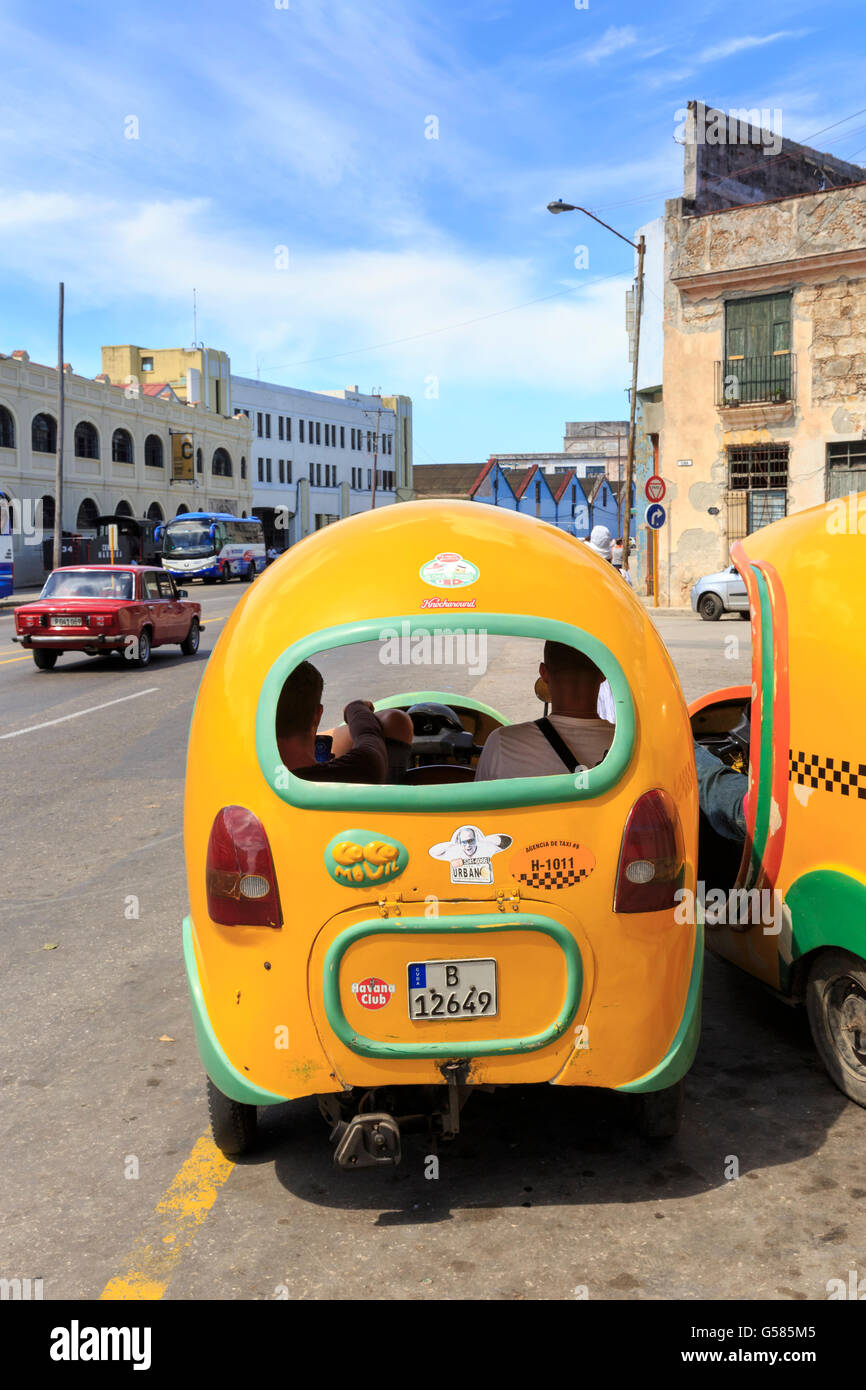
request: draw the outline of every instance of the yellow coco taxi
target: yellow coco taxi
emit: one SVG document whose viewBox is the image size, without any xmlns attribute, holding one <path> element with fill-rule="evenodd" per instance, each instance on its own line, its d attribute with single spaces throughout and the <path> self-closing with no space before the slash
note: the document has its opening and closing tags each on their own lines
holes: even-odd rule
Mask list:
<svg viewBox="0 0 866 1390">
<path fill-rule="evenodd" d="M 302 541 L 263 574 L 235 610 L 210 659 L 192 719 L 187 771 L 185 837 L 191 914 L 184 923 L 185 958 L 215 1137 L 226 1152 L 240 1153 L 254 1141 L 257 1107 L 316 1095 L 345 1168 L 400 1159 L 400 1120 L 382 1102 L 391 1088 L 418 1088 L 408 1106 L 414 1115 L 432 1089 L 443 1134 L 457 1132 L 460 1108 L 475 1087 L 530 1083 L 609 1088 L 631 1094 L 645 1133 L 663 1137 L 678 1126 L 683 1077 L 693 1060 L 699 1036 L 703 945 L 701 927 L 675 920 L 676 890 L 695 890 L 698 802 L 688 714 L 671 662 L 645 611 L 617 572 L 576 539 L 540 521 L 478 504 L 413 502 L 346 519 Z M 447 663 L 447 643 L 473 635 L 500 651 L 516 714 L 535 720 L 535 663 L 516 676 L 508 660 L 522 640 L 538 659 L 544 640 L 562 642 L 589 656 L 609 682 L 616 714 L 614 739 L 600 764 L 568 773 L 474 781 L 478 755 L 491 731 L 510 722 L 480 695 L 494 689 L 480 662 L 459 674 L 453 651 L 447 689 L 416 689 L 419 665 Z M 346 697 L 380 693 L 376 708 L 412 712 L 411 766 L 384 785 L 318 783 L 297 777 L 281 762 L 275 730 L 277 700 L 288 675 L 307 659 Z M 380 652 L 364 677 L 363 653 Z"/>
<path fill-rule="evenodd" d="M 753 644 L 753 685 L 713 692 L 689 707 L 695 738 L 739 770 L 748 771 L 747 838 L 742 850 L 717 843 L 701 817 L 700 867 L 705 889 L 707 946 L 797 1004 L 805 1001 L 815 1046 L 831 1078 L 852 1100 L 866 1106 L 866 769 L 863 726 L 866 655 L 862 634 L 861 592 L 866 561 L 866 496 L 865 492 L 815 507 L 763 528 L 732 548 L 731 557 L 745 582 L 750 600 Z M 718 912 L 711 891 L 727 909 Z"/>
</svg>

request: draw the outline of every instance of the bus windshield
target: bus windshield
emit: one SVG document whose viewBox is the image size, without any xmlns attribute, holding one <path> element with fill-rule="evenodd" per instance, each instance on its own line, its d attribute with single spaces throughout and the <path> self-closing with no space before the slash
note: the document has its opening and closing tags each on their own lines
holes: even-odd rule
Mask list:
<svg viewBox="0 0 866 1390">
<path fill-rule="evenodd" d="M 207 555 L 214 551 L 214 542 L 208 525 L 199 520 L 171 521 L 166 528 L 164 537 L 163 550 L 164 554 L 181 553 L 188 555 Z"/>
</svg>

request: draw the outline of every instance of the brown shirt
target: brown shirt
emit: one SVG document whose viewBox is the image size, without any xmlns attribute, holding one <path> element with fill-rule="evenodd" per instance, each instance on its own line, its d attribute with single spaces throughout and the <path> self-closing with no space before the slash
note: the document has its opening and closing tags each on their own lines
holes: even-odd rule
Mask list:
<svg viewBox="0 0 866 1390">
<path fill-rule="evenodd" d="M 345 754 L 326 763 L 316 763 L 292 770 L 293 774 L 301 779 L 319 782 L 362 783 L 380 784 L 384 782 L 388 766 L 386 744 L 381 725 L 375 714 L 361 701 L 354 701 L 345 708 L 346 721 L 353 741 L 353 747 Z"/>
</svg>

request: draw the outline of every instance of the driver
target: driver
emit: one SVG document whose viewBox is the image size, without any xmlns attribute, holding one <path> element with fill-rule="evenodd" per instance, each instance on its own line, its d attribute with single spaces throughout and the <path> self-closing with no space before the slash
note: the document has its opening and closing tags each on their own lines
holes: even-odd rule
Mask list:
<svg viewBox="0 0 866 1390">
<path fill-rule="evenodd" d="M 475 781 L 503 778 L 562 774 L 581 765 L 586 768 L 595 766 L 607 752 L 614 737 L 614 724 L 597 716 L 597 709 L 602 673 L 587 655 L 563 643 L 546 641 L 539 672 L 549 689 L 551 712 L 547 720 L 510 725 L 494 730 L 487 739 L 477 767 Z"/>
</svg>

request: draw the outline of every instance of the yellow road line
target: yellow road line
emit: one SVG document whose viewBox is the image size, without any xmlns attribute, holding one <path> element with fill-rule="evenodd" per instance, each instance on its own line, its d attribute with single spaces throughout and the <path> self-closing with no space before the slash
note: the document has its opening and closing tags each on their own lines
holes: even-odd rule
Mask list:
<svg viewBox="0 0 866 1390">
<path fill-rule="evenodd" d="M 124 1262 L 123 1272 L 111 1279 L 100 1296 L 101 1300 L 161 1300 L 176 1268 L 216 1200 L 220 1189 L 235 1165 L 218 1150 L 208 1133 L 198 1139 L 188 1157 L 155 1207 L 151 1227 L 137 1241 Z"/>
<path fill-rule="evenodd" d="M 11 664 L 15 662 L 31 659 L 28 653 L 27 655 L 21 655 L 15 658 L 10 658 L 0 661 L 0 665 Z"/>
</svg>

